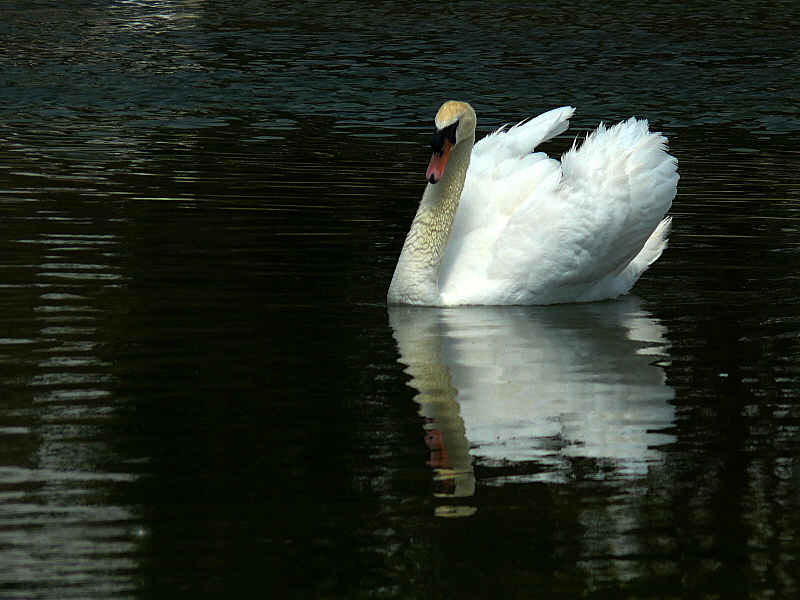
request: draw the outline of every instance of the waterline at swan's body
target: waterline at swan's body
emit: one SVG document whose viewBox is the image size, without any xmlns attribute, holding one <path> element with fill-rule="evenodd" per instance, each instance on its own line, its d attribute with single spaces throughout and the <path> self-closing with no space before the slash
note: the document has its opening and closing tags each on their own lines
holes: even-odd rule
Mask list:
<svg viewBox="0 0 800 600">
<path fill-rule="evenodd" d="M 678 178 L 676 160 L 666 152 L 666 137 L 649 131 L 647 121 L 631 119 L 607 129 L 601 125 L 577 148 L 573 147 L 558 161 L 534 150 L 538 144 L 566 131 L 573 107 L 555 109 L 508 129 L 502 129 L 475 143 L 476 114 L 466 102 L 446 102 L 437 114 L 432 159 L 426 176 L 429 182 L 408 234 L 389 289 L 388 303 L 440 306 L 471 305 L 546 304 L 605 300 L 627 293 L 647 267 L 659 257 L 666 245 L 671 219 L 664 217 L 675 195 Z"/>
</svg>

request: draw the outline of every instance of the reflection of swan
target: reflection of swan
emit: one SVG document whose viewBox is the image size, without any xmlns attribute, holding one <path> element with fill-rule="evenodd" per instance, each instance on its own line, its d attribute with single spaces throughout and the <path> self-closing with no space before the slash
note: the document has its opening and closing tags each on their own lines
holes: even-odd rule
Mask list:
<svg viewBox="0 0 800 600">
<path fill-rule="evenodd" d="M 545 307 L 483 307 L 438 309 L 419 307 L 391 307 L 389 315 L 403 362 L 412 378 L 410 384 L 420 392 L 416 398 L 431 430 L 439 428 L 442 446 L 435 456 L 447 456 L 452 464 L 433 464 L 438 468 L 448 467 L 457 473 L 471 475 L 471 455 L 489 466 L 504 461 L 532 461 L 539 464 L 538 479 L 559 481 L 570 474 L 576 456 L 601 460 L 622 475 L 631 476 L 646 472 L 649 464 L 662 458 L 657 446 L 671 442 L 674 437 L 662 431 L 673 422 L 672 389 L 666 385 L 663 370 L 652 363 L 665 355 L 662 327 L 642 310 L 635 298 L 627 297 L 618 301 L 595 304 Z"/>
<path fill-rule="evenodd" d="M 533 150 L 538 144 L 565 131 L 574 109 L 567 107 L 551 110 L 528 122 L 496 132 L 475 144 L 476 115 L 468 103 L 447 102 L 438 110 L 432 145 L 434 153 L 426 176 L 429 182 L 408 234 L 389 289 L 389 303 L 439 306 L 472 305 L 546 304 L 610 299 L 628 291 L 647 267 L 659 257 L 666 243 L 670 219 L 662 220 L 676 194 L 676 160 L 665 152 L 666 138 L 648 131 L 647 122 L 631 119 L 606 130 L 602 125 L 577 149 L 567 152 L 560 162 Z"/>
</svg>

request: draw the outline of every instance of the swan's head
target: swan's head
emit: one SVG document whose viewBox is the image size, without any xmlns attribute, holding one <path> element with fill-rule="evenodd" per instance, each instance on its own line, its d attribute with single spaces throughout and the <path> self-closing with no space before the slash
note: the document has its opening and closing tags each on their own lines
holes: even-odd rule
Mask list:
<svg viewBox="0 0 800 600">
<path fill-rule="evenodd" d="M 437 183 L 443 176 L 453 148 L 462 142 L 469 140 L 474 144 L 474 137 L 477 120 L 475 112 L 468 103 L 456 101 L 448 101 L 442 105 L 435 117 L 435 129 L 431 143 L 433 153 L 430 164 L 426 173 L 426 179 L 432 184 Z"/>
</svg>

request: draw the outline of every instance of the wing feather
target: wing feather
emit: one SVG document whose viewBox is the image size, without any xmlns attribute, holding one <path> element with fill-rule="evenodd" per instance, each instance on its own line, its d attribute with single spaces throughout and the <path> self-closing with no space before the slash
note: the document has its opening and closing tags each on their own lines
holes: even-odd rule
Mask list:
<svg viewBox="0 0 800 600">
<path fill-rule="evenodd" d="M 440 280 L 441 295 L 452 303 L 480 303 L 491 298 L 496 303 L 543 303 L 602 299 L 624 293 L 665 247 L 669 221 L 662 221 L 674 198 L 678 176 L 675 159 L 666 153 L 666 138 L 648 130 L 647 121 L 631 119 L 610 128 L 602 126 L 563 156 L 561 162 L 533 150 L 541 142 L 565 131 L 574 109 L 565 106 L 510 128 L 501 129 L 480 141 L 474 149 L 452 235 L 443 262 Z"/>
<path fill-rule="evenodd" d="M 441 285 L 449 278 L 455 264 L 470 265 L 481 260 L 480 254 L 486 244 L 475 244 L 471 234 L 477 230 L 489 229 L 498 232 L 521 203 L 533 193 L 540 184 L 558 169 L 558 162 L 548 158 L 545 153 L 534 153 L 535 146 L 565 131 L 569 125 L 569 119 L 576 109 L 567 106 L 548 111 L 534 118 L 510 127 L 503 127 L 477 142 L 473 150 L 450 240 L 443 261 L 440 278 Z"/>
<path fill-rule="evenodd" d="M 587 300 L 594 299 L 591 294 L 608 295 L 607 289 L 616 288 L 615 280 L 640 253 L 669 208 L 674 197 L 677 180 L 676 163 L 665 151 L 666 139 L 659 134 L 649 132 L 647 122 L 631 119 L 612 128 L 601 127 L 590 135 L 582 145 L 567 152 L 561 160 L 561 180 L 557 189 L 543 195 L 539 202 L 531 198 L 522 205 L 496 240 L 493 271 L 515 280 L 517 288 L 541 296 L 541 302 L 560 301 L 562 297 L 575 296 L 582 286 Z M 519 256 L 525 251 L 529 259 L 519 262 Z"/>
</svg>

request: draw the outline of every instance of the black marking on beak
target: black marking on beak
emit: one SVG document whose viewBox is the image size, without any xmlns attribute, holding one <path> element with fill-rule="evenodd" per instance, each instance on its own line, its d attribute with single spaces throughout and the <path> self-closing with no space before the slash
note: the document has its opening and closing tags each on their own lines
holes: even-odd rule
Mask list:
<svg viewBox="0 0 800 600">
<path fill-rule="evenodd" d="M 444 143 L 446 139 L 451 142 L 454 146 L 456 142 L 456 133 L 459 123 L 457 120 L 456 122 L 444 128 L 435 130 L 431 142 L 431 149 L 440 156 L 442 156 L 444 152 Z"/>
</svg>

